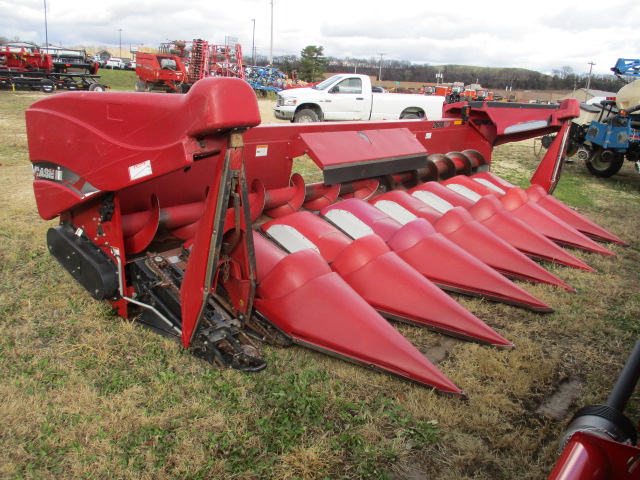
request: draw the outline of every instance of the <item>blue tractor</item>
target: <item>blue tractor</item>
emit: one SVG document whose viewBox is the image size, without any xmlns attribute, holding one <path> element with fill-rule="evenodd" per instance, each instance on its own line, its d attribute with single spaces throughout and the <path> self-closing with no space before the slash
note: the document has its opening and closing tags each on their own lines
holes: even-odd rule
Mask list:
<svg viewBox="0 0 640 480">
<path fill-rule="evenodd" d="M 611 70 L 620 78 L 624 76 L 639 78 L 620 89 L 614 99 L 603 100 L 597 105 L 582 105 L 582 116 L 573 123 L 571 135 L 572 145 L 570 154 L 584 161 L 589 172 L 600 177 L 609 177 L 617 173 L 623 166 L 625 159 L 635 163 L 636 171 L 640 172 L 640 60 L 620 58 Z"/>
</svg>

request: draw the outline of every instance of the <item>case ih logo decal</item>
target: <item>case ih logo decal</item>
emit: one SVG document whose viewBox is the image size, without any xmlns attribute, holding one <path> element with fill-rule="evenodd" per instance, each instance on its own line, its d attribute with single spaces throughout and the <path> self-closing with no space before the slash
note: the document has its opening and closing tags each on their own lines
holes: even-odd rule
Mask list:
<svg viewBox="0 0 640 480">
<path fill-rule="evenodd" d="M 50 162 L 40 162 L 32 164 L 32 169 L 34 177 L 34 181 L 44 180 L 54 182 L 64 186 L 74 191 L 81 197 L 87 197 L 99 191 L 83 178 L 69 169 Z"/>
<path fill-rule="evenodd" d="M 57 168 L 42 167 L 37 165 L 33 165 L 33 171 L 34 177 L 41 179 L 45 179 L 58 181 L 62 181 L 63 176 L 62 171 L 59 167 Z"/>
</svg>

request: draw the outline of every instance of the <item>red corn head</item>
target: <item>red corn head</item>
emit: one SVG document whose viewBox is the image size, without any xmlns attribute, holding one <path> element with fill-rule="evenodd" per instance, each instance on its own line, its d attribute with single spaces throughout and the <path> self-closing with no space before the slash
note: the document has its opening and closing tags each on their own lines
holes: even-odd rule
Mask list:
<svg viewBox="0 0 640 480">
<path fill-rule="evenodd" d="M 254 303 L 256 310 L 292 338 L 295 343 L 369 368 L 399 377 L 414 383 L 435 388 L 438 392 L 463 397 L 467 396 L 368 304 L 337 274 L 330 269 L 322 257 L 311 249 L 304 249 L 288 255 L 259 234 L 254 234 L 254 242 L 256 257 L 258 286 Z"/>
<path fill-rule="evenodd" d="M 401 259 L 377 235 L 369 235 L 353 240 L 333 226 L 310 212 L 300 212 L 264 223 L 261 230 L 290 252 L 306 249 L 316 250 L 332 268 L 337 273 L 365 300 L 385 317 L 423 327 L 471 341 L 503 347 L 512 347 L 510 343 L 450 297 Z"/>
<path fill-rule="evenodd" d="M 417 271 L 445 290 L 476 296 L 480 296 L 491 300 L 514 305 L 539 312 L 552 312 L 552 308 L 500 274 L 490 267 L 436 231 L 430 223 L 420 218 L 403 225 L 372 205 L 362 200 L 350 199 L 329 206 L 320 212 L 324 217 L 353 238 L 357 238 L 374 233 L 386 242 L 388 246 Z"/>
<path fill-rule="evenodd" d="M 456 207 L 444 214 L 440 213 L 406 192 L 398 190 L 386 193 L 372 200 L 375 206 L 390 214 L 395 218 L 404 223 L 419 217 L 428 220 L 441 233 L 449 239 L 504 275 L 540 283 L 545 283 L 572 291 L 572 288 L 487 229 L 472 218 L 470 214 L 462 207 Z"/>
<path fill-rule="evenodd" d="M 525 254 L 531 257 L 589 271 L 594 271 L 591 267 L 567 252 L 555 243 L 541 234 L 506 210 L 498 198 L 493 195 L 484 195 L 476 202 L 436 182 L 426 182 L 409 191 L 412 195 L 443 213 L 456 206 L 461 206 L 470 212 L 472 217 L 501 238 Z"/>
</svg>

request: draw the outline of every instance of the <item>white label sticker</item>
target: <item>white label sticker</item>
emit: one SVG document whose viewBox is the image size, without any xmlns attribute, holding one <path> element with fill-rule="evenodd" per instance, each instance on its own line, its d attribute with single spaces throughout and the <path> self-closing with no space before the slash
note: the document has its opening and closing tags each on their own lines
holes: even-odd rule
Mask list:
<svg viewBox="0 0 640 480">
<path fill-rule="evenodd" d="M 506 192 L 502 189 L 488 180 L 481 178 L 474 178 L 472 177 L 475 181 L 485 186 L 490 189 L 502 194 L 506 194 Z"/>
<path fill-rule="evenodd" d="M 330 210 L 326 213 L 325 218 L 329 219 L 332 223 L 345 232 L 354 239 L 357 239 L 374 233 L 373 229 L 366 224 L 349 211 L 335 208 Z"/>
<path fill-rule="evenodd" d="M 454 208 L 452 204 L 432 192 L 420 190 L 415 190 L 411 195 L 417 198 L 426 204 L 437 210 L 437 211 L 441 213 L 445 213 L 450 210 Z"/>
<path fill-rule="evenodd" d="M 268 145 L 259 145 L 257 146 L 256 147 L 256 157 L 260 157 L 267 156 L 268 152 Z"/>
<path fill-rule="evenodd" d="M 151 160 L 147 160 L 145 161 L 129 167 L 129 172 L 130 180 L 134 180 L 142 178 L 152 174 Z"/>
<path fill-rule="evenodd" d="M 473 191 L 467 187 L 460 184 L 455 184 L 447 184 L 446 187 L 452 190 L 457 193 L 462 195 L 468 199 L 476 202 L 483 197 L 479 194 Z"/>
<path fill-rule="evenodd" d="M 321 253 L 317 246 L 300 232 L 292 226 L 275 224 L 269 227 L 266 233 L 272 238 L 274 239 L 288 251 L 291 253 L 306 249 L 312 249 L 319 253 Z"/>
<path fill-rule="evenodd" d="M 425 139 L 429 139 L 432 138 L 432 134 L 431 132 L 427 132 L 426 134 L 425 132 Z"/>
<path fill-rule="evenodd" d="M 418 217 L 405 208 L 399 204 L 395 202 L 387 200 L 381 200 L 374 203 L 374 206 L 387 214 L 397 221 L 404 225 L 412 221 L 417 219 Z"/>
</svg>

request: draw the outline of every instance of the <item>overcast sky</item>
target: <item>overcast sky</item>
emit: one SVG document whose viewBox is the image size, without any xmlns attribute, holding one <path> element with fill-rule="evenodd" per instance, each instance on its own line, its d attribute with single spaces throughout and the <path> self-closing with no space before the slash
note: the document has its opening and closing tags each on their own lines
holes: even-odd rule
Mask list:
<svg viewBox="0 0 640 480">
<path fill-rule="evenodd" d="M 398 1 L 308 0 L 110 0 L 0 0 L 0 36 L 45 44 L 45 2 L 47 7 L 48 42 L 68 47 L 80 45 L 122 47 L 124 57 L 131 43 L 155 47 L 168 40 L 201 38 L 213 44 L 223 44 L 226 37 L 236 37 L 242 46 L 245 58 L 250 57 L 253 42 L 259 55 L 299 54 L 306 45 L 324 46 L 324 55 L 338 57 L 372 58 L 395 59 L 430 65 L 453 64 L 494 67 L 520 67 L 547 73 L 569 65 L 576 74 L 589 73 L 589 62 L 594 62 L 593 73 L 608 74 L 618 58 L 640 58 L 640 35 L 637 30 L 640 17 L 640 0 L 581 1 L 567 0 L 504 1 L 500 0 L 404 0 Z M 271 15 L 273 9 L 273 42 Z"/>
</svg>

